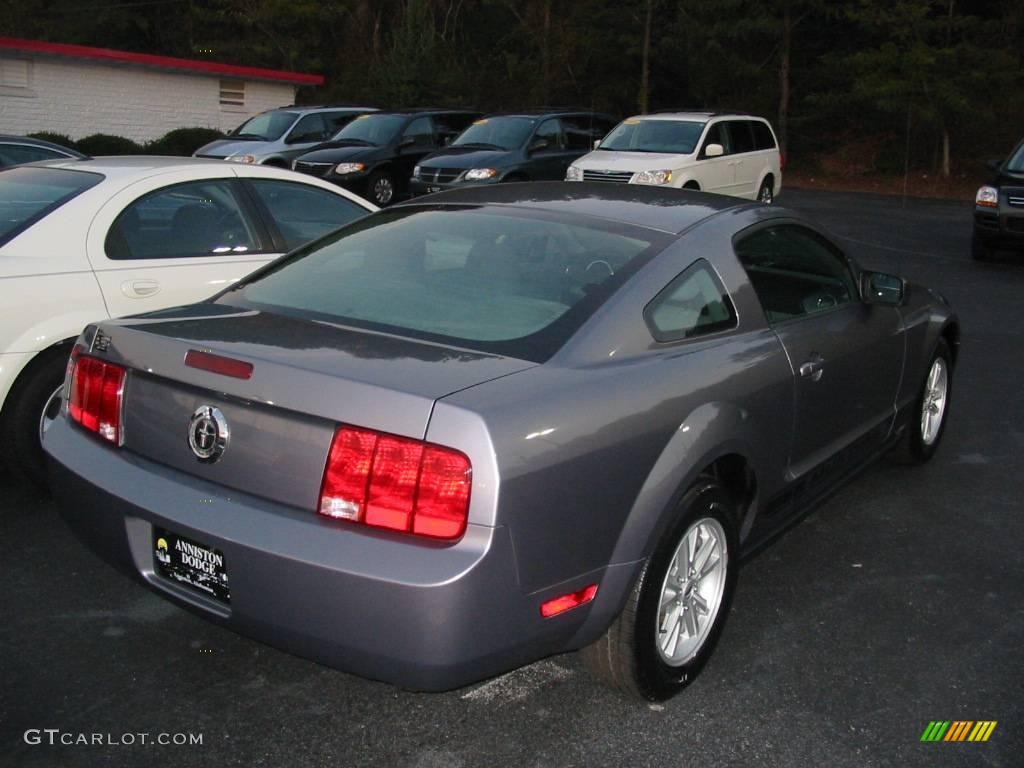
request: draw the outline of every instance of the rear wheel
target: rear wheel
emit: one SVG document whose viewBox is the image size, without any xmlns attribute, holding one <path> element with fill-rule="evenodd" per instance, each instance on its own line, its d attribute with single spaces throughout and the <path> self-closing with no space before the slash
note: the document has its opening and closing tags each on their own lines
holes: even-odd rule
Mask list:
<svg viewBox="0 0 1024 768">
<path fill-rule="evenodd" d="M 671 698 L 693 680 L 708 660 L 721 633 L 732 600 L 738 563 L 737 539 L 730 496 L 713 480 L 702 480 L 690 488 L 679 505 L 680 516 L 663 537 L 638 580 L 622 613 L 598 641 L 581 652 L 585 663 L 595 677 L 633 697 L 655 701 Z"/>
<path fill-rule="evenodd" d="M 774 201 L 774 183 L 771 177 L 765 178 L 760 187 L 757 196 L 757 200 L 764 204 L 771 205 Z"/>
<path fill-rule="evenodd" d="M 950 349 L 945 340 L 940 340 L 937 345 L 911 416 L 904 442 L 899 451 L 900 456 L 912 463 L 924 463 L 931 459 L 936 451 L 944 433 L 950 406 L 953 367 Z"/>
<path fill-rule="evenodd" d="M 62 388 L 69 351 L 65 347 L 52 352 L 33 366 L 14 387 L 5 406 L 5 416 L 3 426 L 3 441 L 6 446 L 11 465 L 40 487 L 46 486 L 46 478 L 41 439 L 60 411 Z"/>
</svg>

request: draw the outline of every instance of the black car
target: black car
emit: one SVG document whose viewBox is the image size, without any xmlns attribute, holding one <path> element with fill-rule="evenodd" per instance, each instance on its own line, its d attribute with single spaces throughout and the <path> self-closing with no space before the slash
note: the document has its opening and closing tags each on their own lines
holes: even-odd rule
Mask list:
<svg viewBox="0 0 1024 768">
<path fill-rule="evenodd" d="M 292 166 L 294 170 L 320 177 L 357 193 L 379 206 L 385 206 L 407 190 L 409 178 L 415 166 L 426 156 L 451 142 L 470 123 L 480 117 L 480 112 L 451 110 L 417 109 L 367 114 L 352 121 L 330 140 L 296 159 Z"/>
<path fill-rule="evenodd" d="M 1024 251 L 1024 140 L 1022 140 L 1005 161 L 994 161 L 990 164 L 996 175 L 992 182 L 979 188 L 976 197 L 972 246 L 972 257 L 978 260 L 988 260 L 997 249 Z"/>
<path fill-rule="evenodd" d="M 539 110 L 490 115 L 474 122 L 446 148 L 426 158 L 415 170 L 410 185 L 413 194 L 425 194 L 467 184 L 538 180 L 563 180 L 567 169 L 572 162 L 593 149 L 594 142 L 604 137 L 618 121 L 608 115 L 585 111 L 564 111 Z"/>
<path fill-rule="evenodd" d="M 72 149 L 47 141 L 27 137 L 0 135 L 0 169 L 20 164 L 46 160 L 63 159 L 82 159 L 87 156 Z"/>
</svg>

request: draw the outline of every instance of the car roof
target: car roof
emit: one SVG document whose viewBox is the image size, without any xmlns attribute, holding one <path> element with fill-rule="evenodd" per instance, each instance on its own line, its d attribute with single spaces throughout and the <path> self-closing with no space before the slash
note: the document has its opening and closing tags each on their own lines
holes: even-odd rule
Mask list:
<svg viewBox="0 0 1024 768">
<path fill-rule="evenodd" d="M 583 115 L 613 119 L 611 116 L 605 113 L 581 109 L 527 109 L 523 110 L 489 113 L 485 116 L 488 118 L 505 117 L 519 117 L 533 119 L 538 119 L 552 117 Z"/>
<path fill-rule="evenodd" d="M 101 173 L 108 179 L 115 179 L 127 176 L 144 175 L 148 172 L 162 172 L 176 170 L 187 170 L 205 166 L 223 169 L 225 161 L 218 158 L 200 158 L 169 156 L 127 155 L 123 156 L 107 156 L 59 159 L 49 160 L 32 163 L 29 167 L 42 167 L 81 171 L 89 171 Z"/>
<path fill-rule="evenodd" d="M 764 118 L 749 113 L 731 112 L 689 111 L 659 111 L 659 112 L 635 115 L 626 119 L 631 120 L 682 120 L 705 121 L 714 118 L 739 119 L 751 119 L 764 120 Z"/>
<path fill-rule="evenodd" d="M 592 217 L 674 234 L 680 233 L 700 221 L 722 211 L 753 207 L 755 203 L 743 199 L 688 190 L 640 185 L 631 185 L 596 182 L 527 182 L 480 185 L 468 185 L 399 204 L 393 208 L 420 206 L 503 206 Z"/>
<path fill-rule="evenodd" d="M 13 143 L 51 149 L 66 153 L 76 157 L 86 157 L 76 150 L 56 143 L 30 137 L 0 134 L 0 143 Z"/>
</svg>

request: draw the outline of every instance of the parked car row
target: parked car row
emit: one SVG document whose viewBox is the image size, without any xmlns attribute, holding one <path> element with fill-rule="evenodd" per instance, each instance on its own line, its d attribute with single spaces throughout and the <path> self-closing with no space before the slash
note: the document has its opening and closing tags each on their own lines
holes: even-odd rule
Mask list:
<svg viewBox="0 0 1024 768">
<path fill-rule="evenodd" d="M 291 108 L 267 112 L 248 121 L 227 138 L 197 150 L 197 156 L 215 156 L 246 163 L 290 164 L 293 169 L 333 181 L 383 207 L 403 197 L 432 193 L 465 185 L 551 180 L 618 182 L 711 191 L 771 203 L 781 188 L 783 161 L 774 133 L 768 121 L 751 115 L 705 112 L 681 112 L 634 116 L 618 123 L 610 115 L 584 110 L 544 109 L 486 115 L 469 110 L 422 109 L 391 111 L 316 108 L 303 113 Z M 325 136 L 329 126 L 342 126 L 325 142 L 311 146 L 310 140 Z"/>
</svg>

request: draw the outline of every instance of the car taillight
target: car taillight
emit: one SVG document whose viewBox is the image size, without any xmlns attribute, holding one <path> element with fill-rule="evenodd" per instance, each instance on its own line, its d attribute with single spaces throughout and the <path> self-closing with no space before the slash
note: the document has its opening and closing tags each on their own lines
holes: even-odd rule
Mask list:
<svg viewBox="0 0 1024 768">
<path fill-rule="evenodd" d="M 121 418 L 123 391 L 126 373 L 125 368 L 88 355 L 77 354 L 72 357 L 67 409 L 69 417 L 86 429 L 117 445 L 121 444 Z"/>
<path fill-rule="evenodd" d="M 464 533 L 467 520 L 471 480 L 471 465 L 469 459 L 459 451 L 417 440 L 389 435 L 361 428 L 345 426 L 338 429 L 333 439 L 324 474 L 318 511 L 326 516 L 437 539 L 457 539 Z"/>
</svg>

